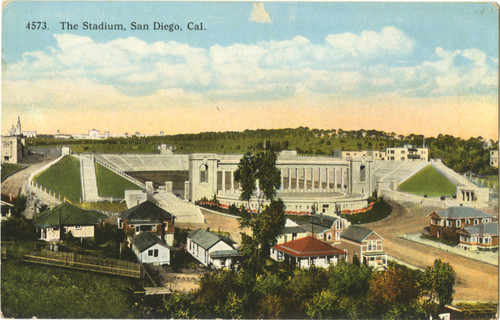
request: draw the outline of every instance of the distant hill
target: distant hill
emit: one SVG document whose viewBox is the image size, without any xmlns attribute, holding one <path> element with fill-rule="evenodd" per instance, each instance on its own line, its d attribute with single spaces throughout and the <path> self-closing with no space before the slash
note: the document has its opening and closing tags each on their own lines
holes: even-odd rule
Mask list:
<svg viewBox="0 0 500 320">
<path fill-rule="evenodd" d="M 104 140 L 85 140 L 44 138 L 28 139 L 28 146 L 55 146 L 70 145 L 74 152 L 120 153 L 157 153 L 159 144 L 166 144 L 175 146 L 175 153 L 184 153 L 203 152 L 243 154 L 247 152 L 253 152 L 267 148 L 277 151 L 288 149 L 297 150 L 299 154 L 314 155 L 334 155 L 336 150 L 378 150 L 383 151 L 388 147 L 401 146 L 408 144 L 415 146 L 424 146 L 424 136 L 419 134 L 399 135 L 393 132 L 387 132 L 375 130 L 355 130 L 347 131 L 340 129 L 310 129 L 306 127 L 296 128 L 247 130 L 240 132 L 206 132 L 194 134 L 183 134 L 149 137 L 111 138 Z M 483 148 L 484 141 L 481 137 L 473 138 L 466 140 L 448 135 L 440 135 L 436 137 L 425 137 L 425 144 L 430 150 L 430 158 L 441 158 L 446 165 L 459 172 L 472 172 L 483 175 L 497 174 L 497 170 L 489 166 L 489 149 L 498 147 L 498 141 L 490 148 Z"/>
</svg>

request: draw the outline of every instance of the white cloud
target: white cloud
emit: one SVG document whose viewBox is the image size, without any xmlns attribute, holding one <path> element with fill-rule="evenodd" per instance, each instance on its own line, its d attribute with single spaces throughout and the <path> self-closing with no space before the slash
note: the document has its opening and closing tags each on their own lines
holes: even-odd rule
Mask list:
<svg viewBox="0 0 500 320">
<path fill-rule="evenodd" d="M 251 14 L 250 13 L 249 21 L 251 21 L 261 23 L 271 23 L 271 19 L 270 18 L 269 13 L 264 7 L 264 3 L 254 3 L 253 6 L 253 10 Z"/>
<path fill-rule="evenodd" d="M 414 57 L 415 41 L 395 27 L 386 27 L 379 31 L 366 30 L 357 34 L 352 33 L 332 34 L 326 37 L 324 43 L 314 43 L 306 37 L 300 36 L 278 41 L 262 41 L 255 44 L 234 44 L 227 46 L 214 45 L 208 49 L 200 48 L 174 41 L 149 43 L 133 37 L 98 43 L 88 37 L 66 34 L 54 35 L 57 45 L 44 51 L 25 52 L 20 61 L 8 65 L 3 75 L 7 88 L 28 87 L 25 82 L 30 82 L 37 86 L 39 94 L 26 103 L 46 103 L 47 97 L 58 95 L 64 98 L 82 96 L 79 86 L 68 86 L 66 92 L 51 90 L 49 83 L 82 83 L 99 93 L 101 87 L 114 92 L 109 98 L 118 92 L 121 96 L 144 97 L 157 95 L 161 92 L 185 92 L 220 100 L 282 99 L 298 93 L 360 96 L 388 92 L 411 96 L 483 94 L 496 94 L 498 61 L 480 50 L 473 48 L 462 50 L 446 50 L 439 47 L 435 49 L 435 55 L 416 63 Z M 19 94 L 20 90 L 5 91 L 8 95 Z M 20 105 L 14 96 L 5 100 Z"/>
</svg>

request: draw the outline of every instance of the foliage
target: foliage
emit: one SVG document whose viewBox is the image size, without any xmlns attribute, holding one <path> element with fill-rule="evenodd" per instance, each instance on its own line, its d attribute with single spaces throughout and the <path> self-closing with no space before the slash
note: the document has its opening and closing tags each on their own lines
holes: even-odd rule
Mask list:
<svg viewBox="0 0 500 320">
<path fill-rule="evenodd" d="M 58 194 L 65 197 L 73 202 L 79 202 L 81 195 L 80 165 L 78 160 L 68 154 L 55 164 L 35 177 L 34 182 Z"/>
<path fill-rule="evenodd" d="M 369 289 L 369 280 L 373 271 L 368 266 L 361 264 L 360 265 L 350 264 L 342 260 L 340 260 L 336 267 L 330 267 L 328 270 L 329 282 L 332 292 L 340 296 L 357 296 L 365 294 Z"/>
<path fill-rule="evenodd" d="M 21 169 L 25 168 L 25 166 L 20 164 L 2 163 L 1 166 L 1 179 L 2 181 L 9 175 L 21 170 Z"/>
<path fill-rule="evenodd" d="M 138 285 L 137 280 L 107 276 L 95 274 L 23 263 L 12 260 L 2 261 L 1 276 L 2 312 L 5 317 L 28 318 L 35 317 L 48 318 L 130 318 L 134 316 L 131 306 L 133 302 L 132 290 Z"/>
<path fill-rule="evenodd" d="M 375 272 L 371 280 L 370 287 L 370 295 L 379 309 L 386 310 L 395 305 L 408 305 L 415 301 L 420 294 L 416 279 L 411 270 L 406 267 L 395 264 L 391 264 L 385 272 Z"/>
<path fill-rule="evenodd" d="M 124 190 L 135 190 L 140 189 L 140 187 L 126 179 L 116 174 L 110 170 L 97 163 L 95 163 L 96 176 L 99 196 L 106 197 L 120 198 L 124 198 Z"/>
<path fill-rule="evenodd" d="M 306 127 L 297 128 L 245 130 L 241 132 L 228 131 L 224 132 L 205 132 L 194 134 L 181 134 L 166 136 L 118 138 L 110 138 L 103 140 L 89 140 L 69 139 L 63 140 L 44 137 L 33 139 L 27 139 L 27 144 L 33 146 L 59 147 L 70 144 L 73 152 L 131 153 L 155 153 L 159 144 L 175 145 L 177 151 L 182 153 L 205 152 L 240 154 L 264 149 L 264 140 L 268 150 L 279 151 L 289 149 L 297 150 L 299 154 L 335 155 L 340 150 L 375 150 L 384 151 L 386 147 L 402 146 L 408 144 L 415 146 L 423 146 L 424 136 L 418 134 L 398 135 L 393 132 L 387 132 L 376 130 L 311 129 Z M 496 169 L 489 165 L 489 149 L 484 147 L 484 139 L 479 137 L 466 140 L 461 138 L 441 134 L 436 137 L 425 137 L 425 146 L 429 148 L 430 157 L 442 159 L 445 164 L 454 170 L 463 173 L 470 171 L 482 175 L 488 175 L 498 173 Z M 498 149 L 498 142 L 495 142 L 490 149 Z"/>
<path fill-rule="evenodd" d="M 277 238 L 284 226 L 286 218 L 284 212 L 285 207 L 281 199 L 275 200 L 274 197 L 281 183 L 280 173 L 276 166 L 277 157 L 271 150 L 255 155 L 248 153 L 243 156 L 235 174 L 235 179 L 239 182 L 242 189 L 240 199 L 247 201 L 248 206 L 244 212 L 249 212 L 249 214 L 243 214 L 239 224 L 241 228 L 249 227 L 252 231 L 252 237 L 242 233 L 242 242 L 240 251 L 242 255 L 242 265 L 245 270 L 254 274 L 262 272 L 263 264 L 265 260 L 269 255 L 269 251 L 271 246 L 276 244 Z M 256 213 L 250 210 L 250 204 L 251 200 L 257 200 L 257 206 Z M 271 202 L 264 206 L 264 201 Z"/>
<path fill-rule="evenodd" d="M 427 195 L 431 197 L 452 196 L 456 194 L 456 186 L 450 182 L 447 178 L 439 173 L 432 165 L 428 165 L 410 178 L 399 185 L 399 191 L 420 195 Z"/>
<path fill-rule="evenodd" d="M 421 284 L 425 293 L 428 295 L 430 301 L 438 303 L 440 307 L 451 303 L 453 299 L 453 295 L 454 291 L 453 288 L 456 278 L 456 274 L 450 264 L 443 262 L 439 259 L 434 261 L 434 266 L 426 268 L 424 276 L 421 280 Z"/>
<path fill-rule="evenodd" d="M 1 235 L 2 239 L 12 240 L 13 239 L 24 241 L 30 241 L 36 239 L 36 229 L 32 221 L 27 219 L 21 215 L 12 215 L 11 217 L 1 222 Z"/>
<path fill-rule="evenodd" d="M 373 222 L 381 220 L 389 216 L 392 212 L 393 209 L 383 198 L 379 198 L 373 206 L 372 209 L 365 212 L 352 214 L 340 214 L 341 217 L 344 218 L 353 224 L 361 224 Z"/>
</svg>

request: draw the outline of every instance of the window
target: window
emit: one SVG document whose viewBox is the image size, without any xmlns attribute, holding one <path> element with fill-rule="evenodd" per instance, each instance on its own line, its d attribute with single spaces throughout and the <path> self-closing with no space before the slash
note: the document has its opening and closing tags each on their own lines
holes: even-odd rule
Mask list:
<svg viewBox="0 0 500 320">
<path fill-rule="evenodd" d="M 148 256 L 153 256 L 153 251 L 155 250 L 148 250 Z"/>
<path fill-rule="evenodd" d="M 154 249 L 154 257 L 158 257 L 158 249 Z"/>
<path fill-rule="evenodd" d="M 363 164 L 361 167 L 360 165 L 360 181 L 365 181 L 366 179 L 366 168 Z"/>
<path fill-rule="evenodd" d="M 457 220 L 456 223 L 456 227 L 461 227 L 461 220 Z"/>
<path fill-rule="evenodd" d="M 138 233 L 140 232 L 140 226 L 135 226 L 135 232 Z"/>
<path fill-rule="evenodd" d="M 330 232 L 329 234 L 328 232 L 327 236 L 327 240 L 331 240 L 332 237 Z"/>
<path fill-rule="evenodd" d="M 339 230 L 343 228 L 343 224 L 342 220 L 338 219 L 336 222 L 336 229 Z"/>
<path fill-rule="evenodd" d="M 470 224 L 470 219 L 466 219 L 465 222 L 466 225 Z"/>
<path fill-rule="evenodd" d="M 340 240 L 340 236 L 341 232 L 337 231 L 336 233 L 335 231 L 335 240 Z"/>
<path fill-rule="evenodd" d="M 479 223 L 479 219 L 474 219 L 474 225 L 480 224 Z"/>
<path fill-rule="evenodd" d="M 401 157 L 401 161 L 405 161 L 407 159 L 405 157 Z"/>
<path fill-rule="evenodd" d="M 75 228 L 75 230 L 81 230 L 82 228 L 82 226 L 80 225 L 76 225 Z"/>
<path fill-rule="evenodd" d="M 123 228 L 123 222 L 121 218 L 118 218 L 118 228 L 121 229 Z"/>
<path fill-rule="evenodd" d="M 207 183 L 208 181 L 208 166 L 206 164 L 202 164 L 200 167 L 200 182 L 204 183 L 203 182 Z"/>
</svg>

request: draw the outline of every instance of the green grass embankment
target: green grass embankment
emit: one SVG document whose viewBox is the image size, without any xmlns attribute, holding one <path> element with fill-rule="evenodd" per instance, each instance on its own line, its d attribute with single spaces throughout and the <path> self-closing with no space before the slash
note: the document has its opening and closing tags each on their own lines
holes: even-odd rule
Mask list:
<svg viewBox="0 0 500 320">
<path fill-rule="evenodd" d="M 79 202 L 82 192 L 81 187 L 80 168 L 80 164 L 78 159 L 68 155 L 63 158 L 55 164 L 35 177 L 34 182 L 46 188 L 51 190 L 59 195 L 60 194 L 68 199 L 73 202 Z"/>
<path fill-rule="evenodd" d="M 116 174 L 110 170 L 97 163 L 95 163 L 97 183 L 98 189 L 98 195 L 103 197 L 124 198 L 124 190 L 137 190 L 142 188 L 133 183 Z"/>
<path fill-rule="evenodd" d="M 417 173 L 399 185 L 399 191 L 418 195 L 431 197 L 452 196 L 456 194 L 456 186 L 450 182 L 447 178 L 437 171 L 432 165 L 428 165 Z"/>
</svg>

